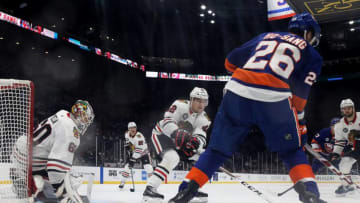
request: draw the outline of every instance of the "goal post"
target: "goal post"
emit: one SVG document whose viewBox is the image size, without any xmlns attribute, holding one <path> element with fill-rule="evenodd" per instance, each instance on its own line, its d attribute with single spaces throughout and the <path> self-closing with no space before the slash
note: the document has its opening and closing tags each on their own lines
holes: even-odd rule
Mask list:
<svg viewBox="0 0 360 203">
<path fill-rule="evenodd" d="M 32 143 L 33 125 L 34 103 L 34 86 L 32 81 L 11 79 L 0 79 L 0 202 L 29 202 L 32 194 L 31 188 L 33 188 L 32 171 Z"/>
</svg>

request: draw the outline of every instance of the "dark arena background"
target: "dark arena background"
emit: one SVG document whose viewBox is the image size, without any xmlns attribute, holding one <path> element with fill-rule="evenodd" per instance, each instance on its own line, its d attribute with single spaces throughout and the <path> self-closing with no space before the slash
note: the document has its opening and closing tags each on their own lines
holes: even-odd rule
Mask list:
<svg viewBox="0 0 360 203">
<path fill-rule="evenodd" d="M 69 110 L 74 102 L 78 99 L 88 100 L 95 110 L 95 121 L 81 141 L 80 147 L 76 153 L 74 165 L 122 167 L 124 163 L 124 135 L 129 121 L 135 121 L 139 130 L 149 139 L 153 128 L 173 101 L 180 98 L 189 99 L 189 94 L 194 86 L 206 88 L 210 96 L 206 111 L 213 122 L 222 97 L 225 81 L 221 81 L 217 76 L 230 77 L 224 67 L 225 56 L 231 51 L 262 32 L 277 31 L 286 31 L 289 18 L 272 21 L 268 21 L 266 0 L 218 0 L 200 1 L 178 0 L 65 0 L 61 1 L 49 0 L 2 0 L 0 4 L 0 10 L 3 14 L 0 23 L 0 77 L 29 80 L 35 84 L 35 124 L 62 109 Z M 357 9 L 356 15 L 343 15 L 340 19 L 320 21 L 322 36 L 318 50 L 324 60 L 321 75 L 312 87 L 305 113 L 307 121 L 309 143 L 316 132 L 323 128 L 328 127 L 333 117 L 340 117 L 340 100 L 350 98 L 354 101 L 356 110 L 360 105 L 360 20 Z M 266 151 L 261 132 L 257 129 L 253 129 L 245 142 L 226 166 L 236 172 L 247 172 L 286 173 L 282 166 L 270 171 L 266 164 L 280 164 L 274 154 Z M 214 76 L 219 81 L 203 80 L 196 80 L 197 74 Z M 184 73 L 193 80 L 174 79 L 172 73 Z M 15 25 L 4 13 L 23 20 L 21 25 Z M 52 31 L 45 35 L 44 28 Z M 185 164 L 178 167 L 186 169 Z M 213 126 L 209 130 L 209 138 Z M 204 9 L 200 5 L 207 5 Z M 295 7 L 301 9 L 306 7 Z"/>
</svg>

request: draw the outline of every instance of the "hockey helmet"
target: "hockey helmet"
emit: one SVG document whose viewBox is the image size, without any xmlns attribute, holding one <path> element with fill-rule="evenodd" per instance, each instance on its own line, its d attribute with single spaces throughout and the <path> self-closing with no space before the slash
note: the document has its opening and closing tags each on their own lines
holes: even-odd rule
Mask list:
<svg viewBox="0 0 360 203">
<path fill-rule="evenodd" d="M 73 106 L 72 105 L 71 111 L 76 121 L 78 121 L 77 124 L 81 134 L 84 134 L 87 129 L 91 124 L 93 121 L 95 116 L 94 113 L 92 106 L 90 105 L 88 101 L 82 100 L 77 100 Z"/>
<path fill-rule="evenodd" d="M 354 109 L 354 103 L 351 99 L 347 98 L 349 99 L 343 99 L 340 104 L 340 109 L 344 108 L 345 107 L 351 107 L 351 105 Z"/>
<path fill-rule="evenodd" d="M 135 127 L 136 129 L 137 126 L 135 122 L 129 122 L 128 125 L 128 129 Z"/>
<path fill-rule="evenodd" d="M 208 105 L 208 100 L 209 96 L 206 90 L 207 89 L 196 87 L 190 92 L 190 100 L 192 101 L 193 98 L 196 98 L 201 99 L 206 101 L 205 107 L 206 106 Z"/>
<path fill-rule="evenodd" d="M 313 37 L 309 42 L 312 46 L 317 47 L 320 41 L 320 37 L 321 29 L 319 25 L 315 19 L 311 14 L 307 12 L 303 12 L 303 13 L 293 16 L 291 20 L 289 22 L 288 29 L 289 31 L 297 34 L 305 38 L 306 40 L 306 34 L 310 31 L 312 32 L 314 36 Z"/>
</svg>

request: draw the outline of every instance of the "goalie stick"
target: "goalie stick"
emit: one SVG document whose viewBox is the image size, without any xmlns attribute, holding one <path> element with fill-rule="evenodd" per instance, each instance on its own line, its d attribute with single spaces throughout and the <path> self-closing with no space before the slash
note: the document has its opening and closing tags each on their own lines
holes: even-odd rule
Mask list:
<svg viewBox="0 0 360 203">
<path fill-rule="evenodd" d="M 360 187 L 356 184 L 350 179 L 347 177 L 338 169 L 328 160 L 320 155 L 320 154 L 313 150 L 311 146 L 309 144 L 305 144 L 304 146 L 306 150 L 318 160 L 330 170 L 335 173 L 335 174 L 339 176 L 339 178 L 345 181 L 350 185 L 354 185 L 358 190 L 359 192 Z"/>
<path fill-rule="evenodd" d="M 240 181 L 240 183 L 248 189 L 250 190 L 259 196 L 266 201 L 270 203 L 272 203 L 275 201 L 272 201 L 260 191 L 245 181 L 241 180 L 241 178 L 240 177 L 233 174 L 229 171 L 226 169 L 222 167 L 221 167 L 218 169 L 231 177 L 236 179 Z"/>
</svg>

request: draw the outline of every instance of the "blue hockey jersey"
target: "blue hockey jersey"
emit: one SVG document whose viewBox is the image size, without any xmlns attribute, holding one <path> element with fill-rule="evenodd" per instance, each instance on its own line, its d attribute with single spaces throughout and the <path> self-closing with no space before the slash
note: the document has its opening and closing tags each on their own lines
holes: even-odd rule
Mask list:
<svg viewBox="0 0 360 203">
<path fill-rule="evenodd" d="M 331 129 L 329 126 L 328 128 L 324 128 L 319 131 L 314 137 L 311 144 L 313 149 L 318 152 L 322 152 L 324 154 L 328 154 L 333 152 L 334 145 L 335 141 L 334 135 L 331 134 Z"/>
<path fill-rule="evenodd" d="M 240 47 L 233 50 L 227 57 L 225 61 L 225 68 L 232 73 L 232 79 L 226 84 L 225 88 L 243 97 L 259 101 L 270 102 L 275 102 L 283 100 L 292 96 L 292 103 L 298 112 L 303 112 L 310 89 L 312 85 L 321 72 L 322 58 L 318 53 L 306 40 L 299 36 L 288 32 L 271 32 L 269 33 L 264 33 L 256 37 L 244 44 Z"/>
</svg>

